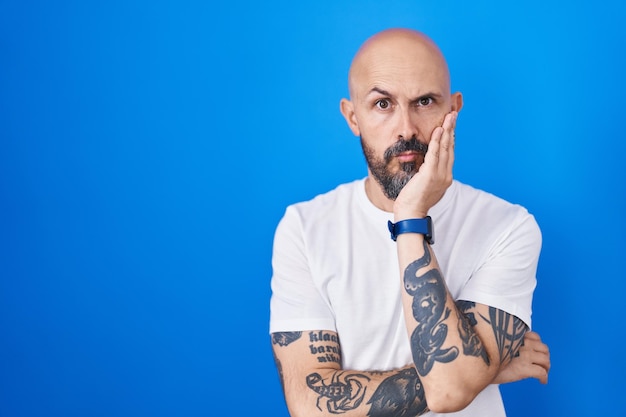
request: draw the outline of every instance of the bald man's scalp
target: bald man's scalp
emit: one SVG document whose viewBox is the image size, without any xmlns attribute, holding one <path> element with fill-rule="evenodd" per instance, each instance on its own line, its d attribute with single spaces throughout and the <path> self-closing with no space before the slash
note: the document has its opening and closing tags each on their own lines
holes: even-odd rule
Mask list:
<svg viewBox="0 0 626 417">
<path fill-rule="evenodd" d="M 363 78 L 367 78 L 368 71 L 378 62 L 387 59 L 395 59 L 400 61 L 404 58 L 408 59 L 417 53 L 424 59 L 428 59 L 443 72 L 449 87 L 450 79 L 448 65 L 441 51 L 432 39 L 423 33 L 415 30 L 402 28 L 395 28 L 385 30 L 374 35 L 363 43 L 353 58 L 348 75 L 348 86 L 351 100 L 357 95 L 357 87 Z"/>
</svg>

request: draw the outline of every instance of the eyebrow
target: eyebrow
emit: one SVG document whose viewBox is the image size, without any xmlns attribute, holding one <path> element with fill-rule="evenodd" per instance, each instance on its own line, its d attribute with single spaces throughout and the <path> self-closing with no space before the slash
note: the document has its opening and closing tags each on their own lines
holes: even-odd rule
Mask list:
<svg viewBox="0 0 626 417">
<path fill-rule="evenodd" d="M 382 95 L 388 96 L 392 96 L 392 94 L 387 91 L 377 87 L 373 87 L 368 93 L 367 95 L 369 95 L 373 93 L 378 93 Z"/>
<path fill-rule="evenodd" d="M 368 96 L 373 93 L 377 93 L 388 97 L 393 97 L 393 95 L 389 92 L 385 90 L 378 87 L 374 87 L 368 92 L 367 96 Z M 429 97 L 440 98 L 442 97 L 442 95 L 437 93 L 432 92 L 428 92 L 415 98 L 411 100 L 413 102 L 418 101 L 421 99 Z"/>
</svg>

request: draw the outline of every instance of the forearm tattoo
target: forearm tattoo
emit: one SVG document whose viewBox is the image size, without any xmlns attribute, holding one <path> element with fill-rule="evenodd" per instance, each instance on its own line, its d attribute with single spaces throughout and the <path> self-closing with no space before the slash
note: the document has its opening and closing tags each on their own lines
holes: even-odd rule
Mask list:
<svg viewBox="0 0 626 417">
<path fill-rule="evenodd" d="M 415 368 L 407 368 L 383 380 L 367 403 L 370 407 L 367 416 L 372 417 L 383 417 L 392 415 L 396 417 L 411 417 L 420 415 L 428 411 L 423 388 Z M 370 377 L 362 373 L 343 371 L 336 371 L 329 380 L 324 381 L 318 373 L 312 373 L 306 378 L 307 385 L 318 394 L 316 405 L 319 410 L 325 409 L 332 414 L 341 414 L 358 407 L 364 399 Z"/>
<path fill-rule="evenodd" d="M 322 404 L 331 414 L 340 414 L 356 408 L 361 404 L 366 393 L 367 388 L 366 383 L 371 380 L 366 374 L 344 371 L 335 371 L 329 382 L 323 380 L 320 374 L 316 373 L 312 373 L 306 377 L 306 383 L 309 388 L 317 393 L 318 397 L 316 403 L 317 408 L 322 411 Z"/>
<path fill-rule="evenodd" d="M 490 365 L 490 360 L 487 353 L 484 348 L 480 339 L 476 333 L 471 329 L 478 324 L 474 314 L 474 313 L 467 311 L 471 308 L 475 306 L 475 303 L 461 300 L 456 302 L 457 307 L 460 312 L 459 323 L 458 327 L 463 346 L 463 353 L 468 356 L 474 356 L 481 357 L 487 365 Z"/>
<path fill-rule="evenodd" d="M 423 388 L 415 368 L 408 368 L 392 375 L 380 383 L 367 403 L 370 407 L 367 417 L 382 417 L 392 415 L 396 417 L 409 417 L 421 415 L 428 411 Z M 330 377 L 325 379 L 317 371 L 306 376 L 306 386 L 317 394 L 316 407 L 321 411 L 327 410 L 330 414 L 341 414 L 354 409 L 362 405 L 368 391 L 368 384 L 371 380 L 371 374 L 352 371 L 337 370 Z M 318 362 L 336 362 L 341 363 L 341 351 L 338 337 L 335 333 L 323 331 L 308 332 L 309 353 L 315 356 Z M 285 347 L 302 337 L 302 332 L 281 332 L 272 334 L 272 343 L 281 347 Z M 284 382 L 281 363 L 274 355 L 284 393 Z"/>
<path fill-rule="evenodd" d="M 411 367 L 403 370 L 385 379 L 378 387 L 367 404 L 371 404 L 371 408 L 367 415 L 370 417 L 383 417 L 387 416 L 402 417 L 410 417 L 420 415 L 428 411 L 423 388 L 421 381 L 415 369 Z"/>
<path fill-rule="evenodd" d="M 447 363 L 457 358 L 459 351 L 457 347 L 442 348 L 448 334 L 448 327 L 444 322 L 452 312 L 446 305 L 447 291 L 442 277 L 438 269 L 431 269 L 419 276 L 417 272 L 430 265 L 432 260 L 428 244 L 424 241 L 424 255 L 407 266 L 404 275 L 404 287 L 406 292 L 413 297 L 412 308 L 413 316 L 418 323 L 411 336 L 411 344 L 414 362 L 419 375 L 428 375 L 435 362 Z M 476 315 L 492 326 L 498 349 L 501 363 L 510 361 L 522 345 L 527 326 L 518 318 L 494 307 L 489 307 L 489 317 L 469 311 L 476 303 L 458 300 L 457 305 L 459 311 L 458 330 L 462 343 L 463 355 L 481 357 L 486 364 L 490 365 L 491 361 L 480 339 L 472 328 L 478 324 Z"/>
<path fill-rule="evenodd" d="M 451 312 L 446 305 L 447 291 L 441 275 L 438 269 L 430 269 L 422 275 L 418 275 L 419 270 L 430 265 L 432 259 L 427 242 L 424 239 L 424 255 L 407 266 L 404 275 L 404 287 L 406 292 L 413 296 L 412 309 L 413 315 L 418 324 L 410 337 L 414 363 L 420 376 L 427 375 L 431 370 L 435 362 L 447 363 L 455 359 L 458 355 L 459 349 L 455 346 L 445 349 L 441 349 L 448 335 L 448 327 L 444 322 L 449 316 Z"/>
</svg>

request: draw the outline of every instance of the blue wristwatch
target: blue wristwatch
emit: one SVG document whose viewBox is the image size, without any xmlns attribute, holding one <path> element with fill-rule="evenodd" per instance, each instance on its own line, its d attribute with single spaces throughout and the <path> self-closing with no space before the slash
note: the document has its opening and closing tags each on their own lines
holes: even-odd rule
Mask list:
<svg viewBox="0 0 626 417">
<path fill-rule="evenodd" d="M 391 234 L 391 239 L 396 241 L 398 235 L 405 233 L 418 233 L 423 234 L 426 240 L 430 245 L 434 244 L 434 234 L 431 216 L 428 216 L 424 218 L 408 219 L 402 220 L 394 224 L 390 221 L 388 221 L 388 227 Z"/>
</svg>

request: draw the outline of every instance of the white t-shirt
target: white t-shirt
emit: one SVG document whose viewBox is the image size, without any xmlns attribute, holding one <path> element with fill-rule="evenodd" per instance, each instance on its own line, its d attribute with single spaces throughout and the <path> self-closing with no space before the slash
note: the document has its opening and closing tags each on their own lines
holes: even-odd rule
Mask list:
<svg viewBox="0 0 626 417">
<path fill-rule="evenodd" d="M 342 351 L 342 368 L 359 371 L 379 371 L 399 368 L 413 362 L 401 302 L 401 277 L 398 264 L 396 244 L 390 237 L 386 222 L 393 219 L 393 214 L 379 209 L 370 202 L 365 191 L 365 178 L 340 186 L 309 201 L 292 205 L 288 207 L 276 230 L 272 262 L 273 269 L 270 326 L 270 333 L 313 330 L 329 330 L 338 332 Z M 442 199 L 428 211 L 433 220 L 435 242 L 432 247 L 452 297 L 488 305 L 515 315 L 530 327 L 532 296 L 536 283 L 536 271 L 541 244 L 541 234 L 534 217 L 523 208 L 454 180 Z M 505 416 L 498 386 L 487 387 L 465 410 L 451 415 L 466 416 Z"/>
</svg>

